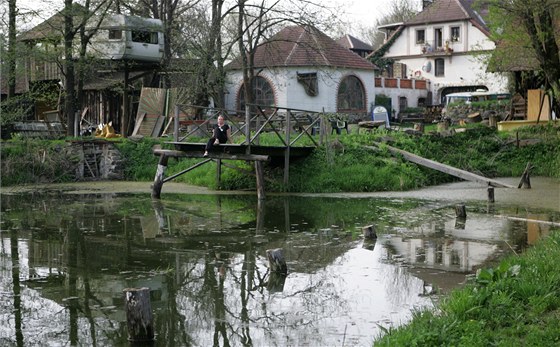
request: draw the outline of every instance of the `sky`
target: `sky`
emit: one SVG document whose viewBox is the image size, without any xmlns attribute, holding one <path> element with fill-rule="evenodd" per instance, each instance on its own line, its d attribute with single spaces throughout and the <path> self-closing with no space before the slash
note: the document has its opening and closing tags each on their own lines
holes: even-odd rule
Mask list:
<svg viewBox="0 0 560 347">
<path fill-rule="evenodd" d="M 319 3 L 330 5 L 339 10 L 338 12 L 341 18 L 349 23 L 348 32 L 353 35 L 358 35 L 361 27 L 373 27 L 377 20 L 383 16 L 388 10 L 391 4 L 398 0 L 323 0 Z M 17 0 L 18 6 L 25 7 L 41 11 L 41 16 L 43 20 L 53 14 L 56 9 L 60 9 L 64 5 L 64 0 L 46 0 L 42 1 L 32 0 Z M 7 6 L 7 0 L 0 0 L 2 7 Z"/>
</svg>

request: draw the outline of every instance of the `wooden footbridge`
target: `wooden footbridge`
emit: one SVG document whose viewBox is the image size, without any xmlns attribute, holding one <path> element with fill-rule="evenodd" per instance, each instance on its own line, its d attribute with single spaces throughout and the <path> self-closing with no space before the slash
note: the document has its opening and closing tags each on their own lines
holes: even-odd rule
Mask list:
<svg viewBox="0 0 560 347">
<path fill-rule="evenodd" d="M 252 114 L 246 111 L 241 117 L 237 114 L 221 109 L 212 109 L 196 107 L 185 105 L 176 105 L 173 119 L 168 122 L 168 127 L 173 126 L 173 141 L 166 143 L 174 149 L 153 148 L 153 154 L 159 156 L 158 166 L 152 189 L 152 197 L 159 199 L 163 184 L 202 165 L 213 161 L 217 163 L 216 177 L 219 187 L 222 165 L 239 170 L 256 177 L 257 185 L 257 194 L 260 200 L 264 198 L 263 162 L 268 162 L 275 165 L 284 167 L 284 186 L 288 187 L 289 177 L 289 167 L 291 160 L 307 156 L 322 142 L 325 131 L 325 116 L 321 113 L 301 110 L 253 105 L 249 108 L 257 110 Z M 236 144 L 221 144 L 214 147 L 207 157 L 203 156 L 206 142 L 211 136 L 212 126 L 216 124 L 218 116 L 223 116 L 231 128 L 233 141 L 243 138 L 243 142 Z M 178 173 L 165 177 L 168 160 L 170 158 L 201 158 L 200 162 Z M 222 163 L 223 159 L 230 160 L 253 161 L 255 166 L 254 172 L 250 172 Z M 261 145 L 259 136 L 265 132 L 275 133 L 278 145 Z M 204 142 L 191 142 L 185 141 L 194 137 L 202 138 Z M 305 137 L 311 145 L 302 145 L 300 140 Z M 319 134 L 319 144 L 313 135 Z"/>
</svg>

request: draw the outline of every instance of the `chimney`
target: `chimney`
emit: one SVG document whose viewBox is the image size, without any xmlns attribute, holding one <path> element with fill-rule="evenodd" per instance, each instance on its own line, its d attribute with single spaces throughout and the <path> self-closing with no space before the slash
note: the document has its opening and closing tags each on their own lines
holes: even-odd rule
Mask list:
<svg viewBox="0 0 560 347">
<path fill-rule="evenodd" d="M 422 10 L 424 10 L 430 5 L 433 3 L 433 0 L 422 0 Z"/>
</svg>

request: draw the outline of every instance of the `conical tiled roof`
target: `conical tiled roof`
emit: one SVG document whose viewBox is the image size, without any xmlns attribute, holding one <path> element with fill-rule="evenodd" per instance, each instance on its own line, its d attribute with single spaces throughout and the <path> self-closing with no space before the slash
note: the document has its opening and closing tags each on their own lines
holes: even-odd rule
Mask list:
<svg viewBox="0 0 560 347">
<path fill-rule="evenodd" d="M 336 67 L 357 69 L 372 70 L 376 68 L 374 64 L 338 44 L 338 43 L 317 29 L 312 27 L 296 26 L 288 26 L 283 29 L 266 42 L 259 46 L 256 51 L 254 64 L 256 68 L 285 67 L 311 66 L 324 67 Z M 228 69 L 241 69 L 241 58 L 237 58 L 228 65 Z"/>
</svg>

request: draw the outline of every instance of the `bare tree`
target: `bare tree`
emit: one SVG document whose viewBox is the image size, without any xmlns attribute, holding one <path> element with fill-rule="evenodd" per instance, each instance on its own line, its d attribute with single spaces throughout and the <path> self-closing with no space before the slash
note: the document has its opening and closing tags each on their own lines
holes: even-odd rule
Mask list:
<svg viewBox="0 0 560 347">
<path fill-rule="evenodd" d="M 385 38 L 384 34 L 377 29 L 381 26 L 389 24 L 405 22 L 414 16 L 418 13 L 418 5 L 419 1 L 415 0 L 393 0 L 388 11 L 383 17 L 377 19 L 374 27 L 362 27 L 360 30 L 362 37 L 366 38 L 375 49 L 384 43 Z"/>
<path fill-rule="evenodd" d="M 508 71 L 512 66 L 533 61 L 534 70 L 542 72 L 546 79 L 546 88 L 550 91 L 554 100 L 553 109 L 560 115 L 560 2 L 556 0 L 514 0 L 502 1 L 492 0 L 486 2 L 489 4 L 490 16 L 489 24 L 492 29 L 492 37 L 498 43 L 499 49 L 495 50 L 493 58 L 498 67 Z"/>
<path fill-rule="evenodd" d="M 7 57 L 8 65 L 8 98 L 14 97 L 16 90 L 16 19 L 17 11 L 16 0 L 9 0 L 9 21 L 8 48 L 8 53 Z"/>
</svg>

